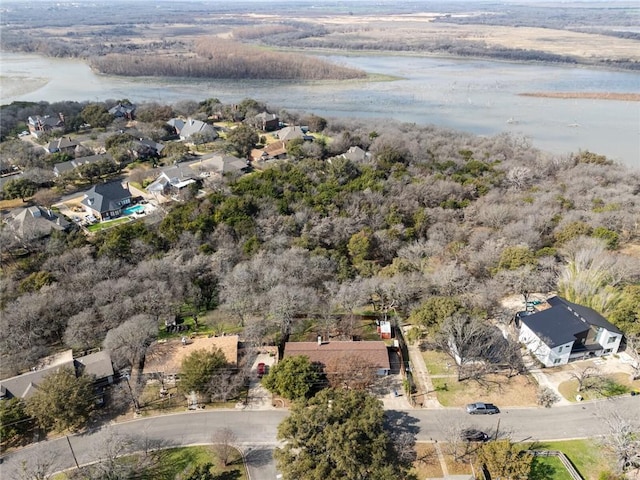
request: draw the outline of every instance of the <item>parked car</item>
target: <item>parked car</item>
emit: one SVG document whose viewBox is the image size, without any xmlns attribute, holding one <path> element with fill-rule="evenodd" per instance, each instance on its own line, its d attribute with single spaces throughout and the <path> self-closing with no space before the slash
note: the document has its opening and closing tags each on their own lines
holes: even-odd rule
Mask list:
<svg viewBox="0 0 640 480">
<path fill-rule="evenodd" d="M 466 406 L 466 409 L 469 414 L 495 414 L 500 413 L 499 409 L 494 405 L 490 403 L 476 402 Z"/>
<path fill-rule="evenodd" d="M 484 442 L 489 440 L 489 435 L 479 430 L 472 428 L 468 428 L 461 431 L 461 438 L 466 441 L 472 442 Z"/>
<path fill-rule="evenodd" d="M 266 371 L 266 364 L 264 363 L 259 363 L 257 366 L 257 373 L 259 378 L 263 377 L 265 375 Z"/>
</svg>

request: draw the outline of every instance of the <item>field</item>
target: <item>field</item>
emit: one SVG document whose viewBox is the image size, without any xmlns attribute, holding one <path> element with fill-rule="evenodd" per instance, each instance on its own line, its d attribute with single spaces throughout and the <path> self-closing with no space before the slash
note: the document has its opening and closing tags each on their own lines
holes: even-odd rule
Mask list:
<svg viewBox="0 0 640 480">
<path fill-rule="evenodd" d="M 482 383 L 470 380 L 458 382 L 455 366 L 451 364 L 451 358 L 441 352 L 425 351 L 423 356 L 439 401 L 444 406 L 463 406 L 480 398 L 484 401 L 494 403 L 498 405 L 519 406 L 536 406 L 537 383 L 527 375 L 519 375 L 509 378 L 503 375 L 488 375 Z"/>
</svg>

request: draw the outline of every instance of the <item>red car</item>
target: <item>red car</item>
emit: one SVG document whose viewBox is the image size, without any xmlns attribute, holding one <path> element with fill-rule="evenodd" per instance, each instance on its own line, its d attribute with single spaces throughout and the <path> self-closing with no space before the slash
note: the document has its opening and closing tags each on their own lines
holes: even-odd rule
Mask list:
<svg viewBox="0 0 640 480">
<path fill-rule="evenodd" d="M 266 372 L 266 364 L 264 363 L 259 363 L 257 366 L 257 373 L 259 378 L 261 378 Z"/>
</svg>

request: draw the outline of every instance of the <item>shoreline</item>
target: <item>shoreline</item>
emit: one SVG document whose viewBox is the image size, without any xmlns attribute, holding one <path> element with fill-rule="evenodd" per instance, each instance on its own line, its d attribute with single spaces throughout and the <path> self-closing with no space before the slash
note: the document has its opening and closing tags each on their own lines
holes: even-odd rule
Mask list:
<svg viewBox="0 0 640 480">
<path fill-rule="evenodd" d="M 603 92 L 526 92 L 524 93 L 519 93 L 518 96 L 564 99 L 578 99 L 609 100 L 621 101 L 640 102 L 640 93 L 625 93 Z"/>
</svg>

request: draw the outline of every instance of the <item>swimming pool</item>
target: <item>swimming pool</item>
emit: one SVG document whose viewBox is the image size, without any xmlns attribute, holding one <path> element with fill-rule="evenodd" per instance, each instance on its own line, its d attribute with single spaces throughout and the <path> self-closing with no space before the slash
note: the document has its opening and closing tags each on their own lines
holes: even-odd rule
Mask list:
<svg viewBox="0 0 640 480">
<path fill-rule="evenodd" d="M 145 209 L 144 205 L 136 205 L 128 207 L 122 209 L 122 214 L 126 215 L 130 215 L 136 213 L 140 213 L 144 211 Z"/>
</svg>

